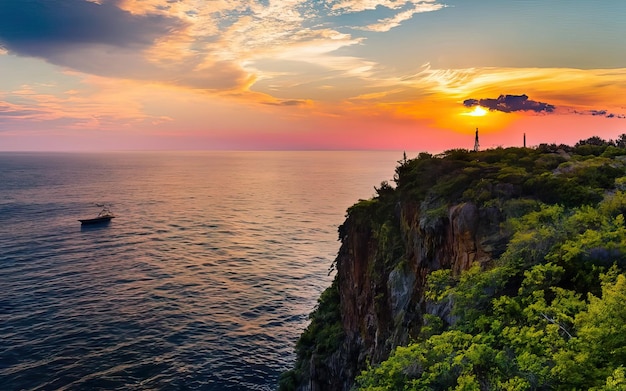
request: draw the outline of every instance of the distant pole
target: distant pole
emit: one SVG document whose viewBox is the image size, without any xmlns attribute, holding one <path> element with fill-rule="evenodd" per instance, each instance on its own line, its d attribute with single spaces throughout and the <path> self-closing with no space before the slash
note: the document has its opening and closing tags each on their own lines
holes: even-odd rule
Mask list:
<svg viewBox="0 0 626 391">
<path fill-rule="evenodd" d="M 475 137 L 474 153 L 479 151 L 479 143 L 478 128 L 476 128 Z"/>
<path fill-rule="evenodd" d="M 526 135 L 524 132 L 523 137 L 523 147 L 526 148 Z"/>
</svg>

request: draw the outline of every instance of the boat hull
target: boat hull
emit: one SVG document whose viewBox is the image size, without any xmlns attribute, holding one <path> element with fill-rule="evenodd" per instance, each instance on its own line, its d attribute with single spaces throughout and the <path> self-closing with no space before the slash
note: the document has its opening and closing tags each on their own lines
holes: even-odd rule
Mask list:
<svg viewBox="0 0 626 391">
<path fill-rule="evenodd" d="M 102 217 L 98 217 L 89 219 L 79 219 L 82 225 L 98 224 L 108 222 L 113 218 L 116 216 L 100 216 Z"/>
</svg>

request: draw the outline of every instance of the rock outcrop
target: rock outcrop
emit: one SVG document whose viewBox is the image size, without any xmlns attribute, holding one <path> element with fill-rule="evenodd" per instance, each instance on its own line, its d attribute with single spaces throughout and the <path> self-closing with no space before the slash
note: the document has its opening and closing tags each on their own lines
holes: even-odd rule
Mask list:
<svg viewBox="0 0 626 391">
<path fill-rule="evenodd" d="M 480 208 L 472 203 L 462 203 L 447 208 L 444 216 L 428 216 L 419 205 L 409 203 L 395 205 L 394 226 L 377 226 L 372 219 L 364 219 L 356 213 L 350 214 L 340 229 L 341 247 L 336 260 L 337 277 L 341 314 L 341 324 L 345 333 L 338 350 L 322 361 L 311 359 L 302 374 L 303 380 L 298 390 L 312 391 L 349 390 L 358 374 L 370 364 L 375 364 L 387 359 L 394 346 L 405 345 L 419 334 L 425 313 L 435 314 L 449 322 L 454 322 L 449 305 L 434 304 L 424 298 L 426 275 L 431 271 L 445 268 L 457 273 L 467 269 L 475 262 L 487 264 L 504 250 L 507 236 L 500 225 L 504 218 L 497 208 Z"/>
</svg>

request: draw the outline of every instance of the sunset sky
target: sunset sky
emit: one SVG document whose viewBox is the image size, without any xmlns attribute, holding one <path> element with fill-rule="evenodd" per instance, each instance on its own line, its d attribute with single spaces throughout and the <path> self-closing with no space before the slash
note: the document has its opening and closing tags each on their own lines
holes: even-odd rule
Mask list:
<svg viewBox="0 0 626 391">
<path fill-rule="evenodd" d="M 0 0 L 0 150 L 80 150 L 291 149 L 376 149 L 438 152 L 450 148 L 473 148 L 474 130 L 479 127 L 482 147 L 521 146 L 524 132 L 529 146 L 544 143 L 569 143 L 595 135 L 613 139 L 626 131 L 626 1 L 614 0 L 319 0 Z"/>
</svg>

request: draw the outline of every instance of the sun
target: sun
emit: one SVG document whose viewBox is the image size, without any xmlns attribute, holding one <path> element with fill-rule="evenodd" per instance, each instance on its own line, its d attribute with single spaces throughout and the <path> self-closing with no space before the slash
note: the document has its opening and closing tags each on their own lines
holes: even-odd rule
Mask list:
<svg viewBox="0 0 626 391">
<path fill-rule="evenodd" d="M 480 106 L 475 106 L 473 111 L 466 113 L 466 115 L 476 117 L 484 116 L 487 114 L 487 110 L 486 110 Z"/>
</svg>

